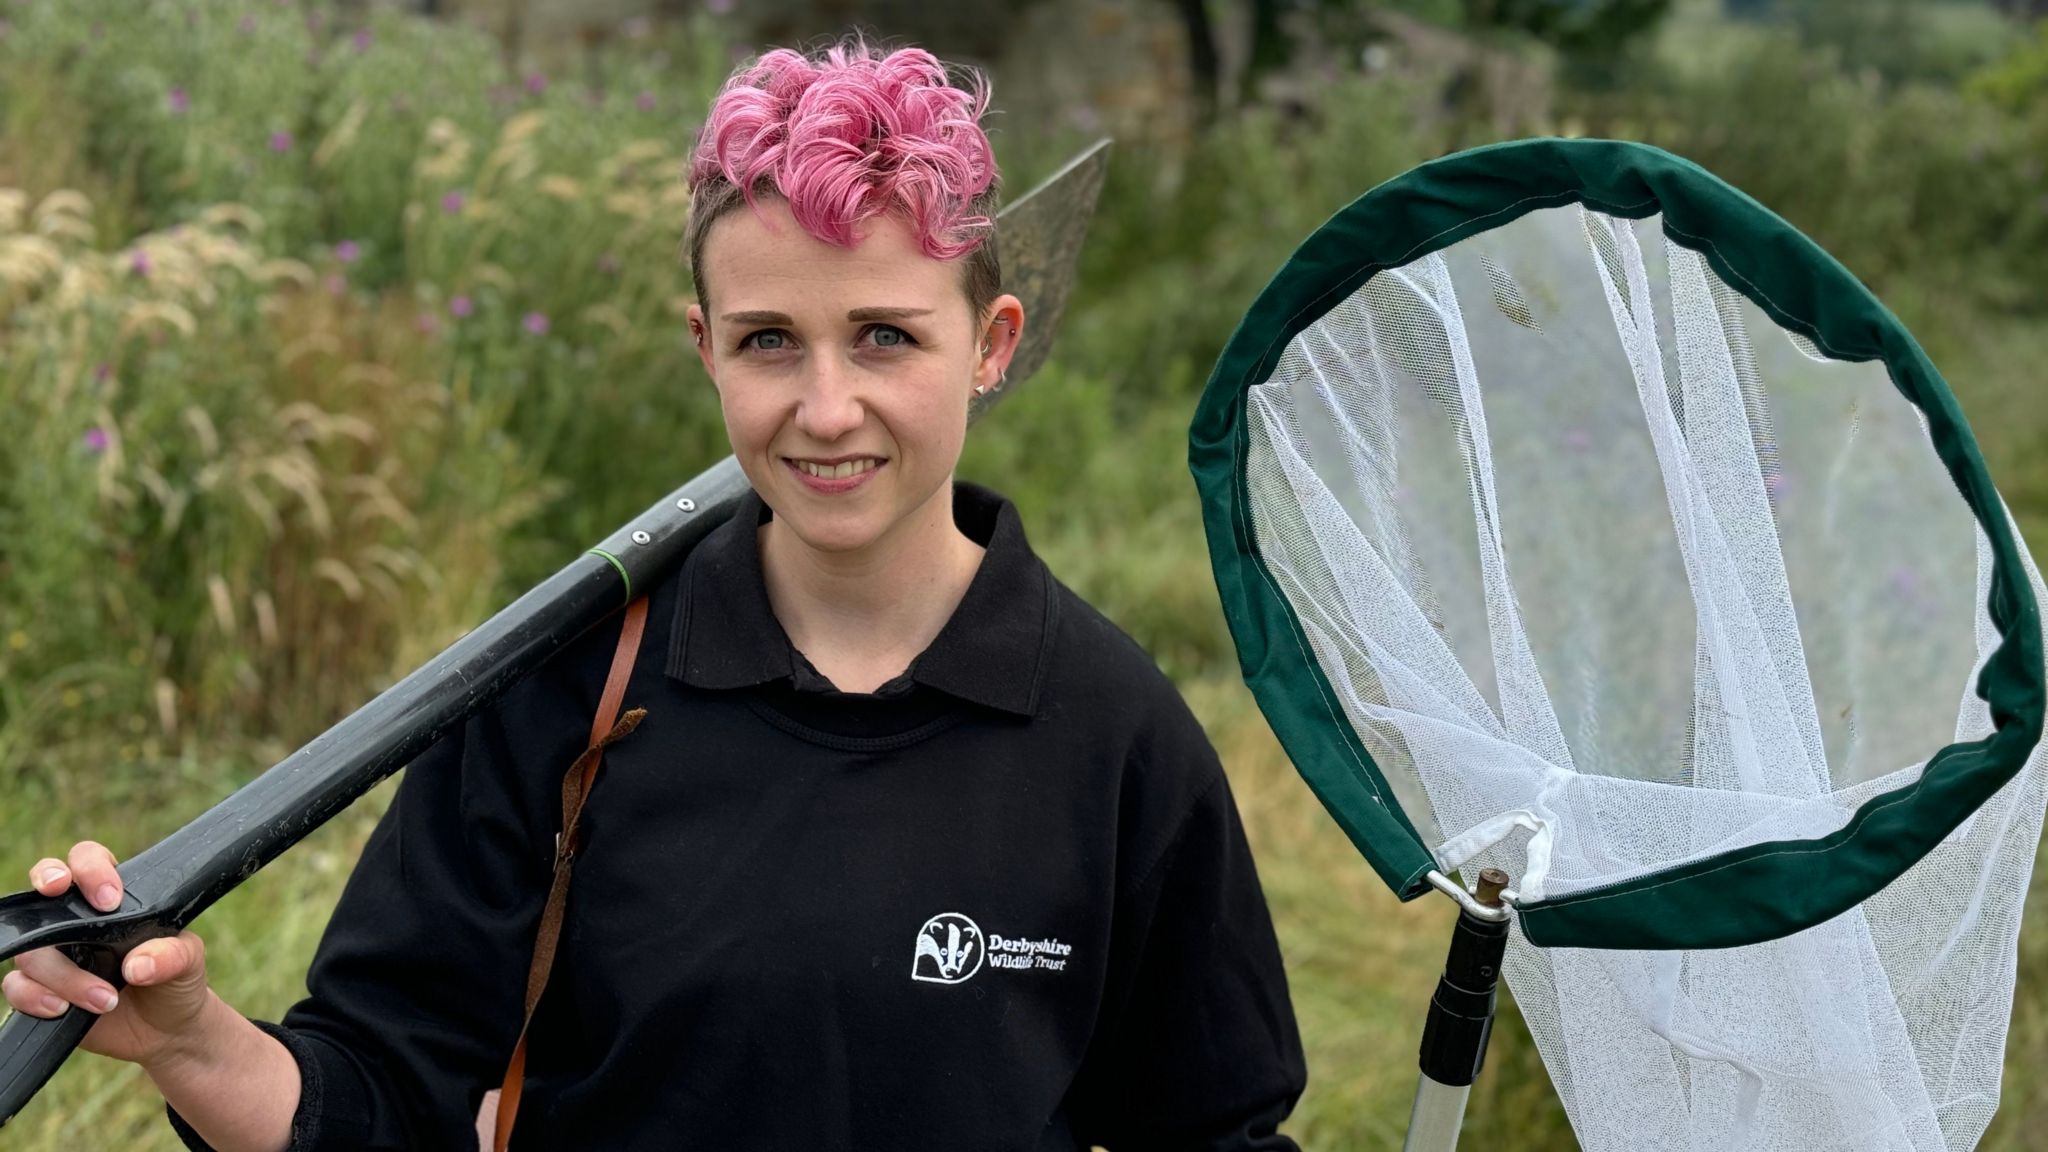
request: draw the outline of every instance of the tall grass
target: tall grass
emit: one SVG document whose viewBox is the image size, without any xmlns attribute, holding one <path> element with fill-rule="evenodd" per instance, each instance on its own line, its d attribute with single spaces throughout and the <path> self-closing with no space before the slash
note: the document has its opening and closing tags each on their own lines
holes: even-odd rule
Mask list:
<svg viewBox="0 0 2048 1152">
<path fill-rule="evenodd" d="M 727 28 L 702 13 L 581 63 L 572 76 L 506 71 L 481 35 L 374 9 L 361 27 L 286 4 L 208 0 L 96 5 L 0 3 L 0 662 L 0 877 L 88 833 L 127 854 L 173 829 L 726 450 L 715 399 L 682 338 L 681 159 L 701 109 L 732 60 Z M 1447 934 L 1446 908 L 1393 901 L 1296 779 L 1237 678 L 1184 465 L 1186 420 L 1209 368 L 1250 299 L 1308 230 L 1372 184 L 1487 129 L 1447 116 L 1424 78 L 1336 79 L 1308 109 L 1249 108 L 1182 149 L 1122 142 L 1053 362 L 972 436 L 961 473 L 1010 494 L 1052 569 L 1139 638 L 1185 689 L 1225 756 L 1271 900 L 1310 1057 L 1311 1086 L 1289 1128 L 1311 1149 L 1398 1147 L 1422 1013 Z M 1572 124 L 1666 143 L 1728 176 L 1826 243 L 1902 313 L 1958 386 L 2023 527 L 2048 540 L 2048 481 L 2033 377 L 2048 348 L 2037 268 L 2048 241 L 2042 68 L 2020 53 L 1963 85 L 1869 79 L 1784 31 L 1707 25 L 1687 28 L 1689 69 L 1660 56 L 1607 90 L 1559 97 Z M 219 905 L 200 922 L 223 995 L 254 1015 L 288 1007 L 341 880 L 389 791 L 381 789 Z M 79 1057 L 9 1130 L 10 1148 L 175 1147 L 134 1069 Z M 1530 1044 L 1509 1010 L 1471 1108 L 1473 1147 L 1569 1148 L 1570 1134 Z M 2038 906 L 2025 938 L 2004 1108 L 1987 1146 L 2018 1149 L 2048 1108 L 2025 1069 L 2048 1057 L 2048 934 Z M 1074 141 L 1010 125 L 998 138 L 1013 189 Z"/>
</svg>

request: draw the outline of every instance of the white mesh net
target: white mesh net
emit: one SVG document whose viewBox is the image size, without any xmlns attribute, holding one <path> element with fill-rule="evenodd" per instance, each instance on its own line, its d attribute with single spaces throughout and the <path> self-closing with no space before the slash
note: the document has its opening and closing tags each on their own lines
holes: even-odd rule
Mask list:
<svg viewBox="0 0 2048 1152">
<path fill-rule="evenodd" d="M 1256 542 L 1358 735 L 1443 868 L 1501 866 L 1529 900 L 1601 887 L 1746 845 L 1832 833 L 1866 800 L 1912 781 L 1936 749 L 1993 731 L 1974 676 L 1999 639 L 1985 612 L 1991 552 L 1909 405 L 1878 364 L 1831 361 L 1726 285 L 1696 252 L 1666 240 L 1657 217 L 1633 222 L 1571 207 L 1541 210 L 1372 279 L 1291 342 L 1270 380 L 1249 389 L 1247 485 Z M 1790 938 L 1738 949 L 1668 952 L 1538 949 L 1515 936 L 1505 972 L 1583 1144 L 1590 1149 L 1942 1149 L 1974 1146 L 1996 1107 L 2020 912 L 2045 803 L 2039 750 L 2022 773 L 1925 859 L 1865 905 Z"/>
</svg>

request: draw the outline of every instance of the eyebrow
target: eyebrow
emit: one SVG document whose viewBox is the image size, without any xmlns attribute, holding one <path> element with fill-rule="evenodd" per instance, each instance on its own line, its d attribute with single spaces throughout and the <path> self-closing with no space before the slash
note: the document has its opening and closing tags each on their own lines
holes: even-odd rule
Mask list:
<svg viewBox="0 0 2048 1152">
<path fill-rule="evenodd" d="M 930 315 L 933 310 L 926 308 L 892 307 L 867 307 L 850 310 L 847 314 L 848 322 L 869 322 L 902 320 Z M 795 323 L 790 316 L 776 311 L 755 310 L 726 313 L 720 319 L 727 323 L 737 325 L 790 325 Z"/>
</svg>

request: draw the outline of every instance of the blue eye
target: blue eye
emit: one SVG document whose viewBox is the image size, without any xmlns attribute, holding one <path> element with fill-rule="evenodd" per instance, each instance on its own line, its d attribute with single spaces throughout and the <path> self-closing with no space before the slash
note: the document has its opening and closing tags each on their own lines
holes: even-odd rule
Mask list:
<svg viewBox="0 0 2048 1152">
<path fill-rule="evenodd" d="M 767 353 L 784 351 L 793 347 L 793 338 L 783 329 L 770 328 L 753 331 L 739 341 L 739 349 Z M 863 336 L 872 340 L 873 346 L 880 348 L 901 348 L 915 345 L 917 341 L 901 328 L 885 324 L 874 324 L 864 330 Z"/>
</svg>

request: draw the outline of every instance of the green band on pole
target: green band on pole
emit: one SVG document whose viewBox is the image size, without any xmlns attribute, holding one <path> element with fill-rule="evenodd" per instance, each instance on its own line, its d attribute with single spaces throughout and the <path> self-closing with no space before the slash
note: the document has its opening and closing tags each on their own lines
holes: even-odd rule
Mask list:
<svg viewBox="0 0 2048 1152">
<path fill-rule="evenodd" d="M 625 586 L 624 602 L 630 603 L 632 599 L 631 578 L 621 561 L 615 556 L 601 548 L 592 547 L 588 552 L 608 560 L 619 574 Z"/>
</svg>

